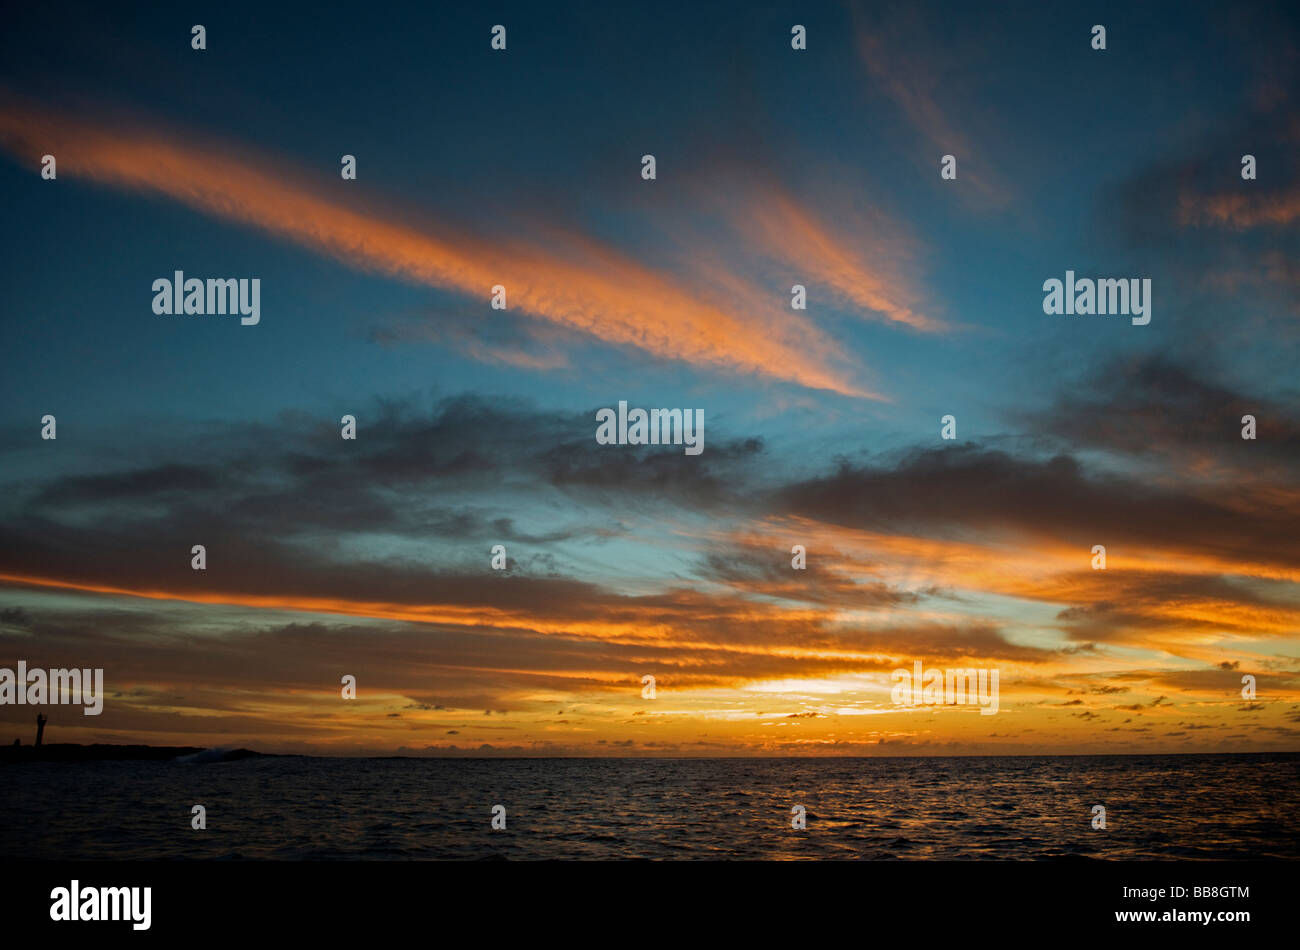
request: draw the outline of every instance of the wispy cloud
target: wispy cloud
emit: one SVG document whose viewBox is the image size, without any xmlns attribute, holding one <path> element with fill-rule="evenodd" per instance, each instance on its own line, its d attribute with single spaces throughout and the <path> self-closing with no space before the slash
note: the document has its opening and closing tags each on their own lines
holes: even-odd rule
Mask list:
<svg viewBox="0 0 1300 950">
<path fill-rule="evenodd" d="M 1255 191 L 1248 193 L 1243 191 L 1205 195 L 1193 192 L 1186 192 L 1180 196 L 1179 209 L 1180 223 L 1190 226 L 1218 226 L 1239 229 L 1288 226 L 1300 219 L 1300 187 L 1279 190 L 1254 186 Z"/>
<path fill-rule="evenodd" d="M 855 37 L 860 59 L 871 78 L 874 88 L 888 98 L 928 149 L 925 161 L 932 164 L 937 178 L 940 155 L 953 154 L 959 161 L 959 179 L 972 186 L 977 204 L 995 209 L 1007 206 L 1013 194 L 1009 185 L 993 170 L 986 150 L 971 132 L 969 119 L 971 104 L 963 97 L 964 77 L 959 81 L 945 71 L 945 60 L 927 39 L 923 25 L 913 7 L 901 7 L 877 17 L 855 10 Z M 968 199 L 972 192 L 963 190 Z"/>
<path fill-rule="evenodd" d="M 862 313 L 922 332 L 936 333 L 950 328 L 949 324 L 927 313 L 913 278 L 905 272 L 903 263 L 912 248 L 895 227 L 888 227 L 877 221 L 858 221 L 858 228 L 850 235 L 837 230 L 783 190 L 770 187 L 757 194 L 735 213 L 735 219 L 748 240 L 771 256 L 789 263 L 796 274 L 805 275 L 805 282 L 818 290 L 824 287 Z"/>
<path fill-rule="evenodd" d="M 678 360 L 703 368 L 764 377 L 861 398 L 882 398 L 856 384 L 849 370 L 832 366 L 814 353 L 835 350 L 813 324 L 791 313 L 778 325 L 735 312 L 646 267 L 616 249 L 576 235 L 548 234 L 545 241 L 493 240 L 445 226 L 415 225 L 395 217 L 357 210 L 265 160 L 243 157 L 208 143 L 190 144 L 176 134 L 93 121 L 9 103 L 0 108 L 0 139 L 8 150 L 33 163 L 45 152 L 56 152 L 61 173 L 163 195 L 203 212 L 254 227 L 328 255 L 350 267 L 470 295 L 487 301 L 494 284 L 505 285 L 510 307 L 612 344 L 634 347 L 664 359 Z"/>
</svg>

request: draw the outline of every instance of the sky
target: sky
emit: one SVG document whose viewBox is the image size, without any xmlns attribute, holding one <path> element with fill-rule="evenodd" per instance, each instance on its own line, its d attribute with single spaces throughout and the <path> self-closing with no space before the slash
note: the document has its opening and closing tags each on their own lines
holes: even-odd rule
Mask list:
<svg viewBox="0 0 1300 950">
<path fill-rule="evenodd" d="M 1300 10 L 1282 2 L 1110 4 L 462 4 L 263 9 L 262 5 L 33 5 L 13 11 L 0 41 L 0 192 L 4 269 L 0 313 L 0 666 L 103 668 L 104 713 L 51 705 L 47 741 L 219 746 L 338 755 L 851 755 L 1294 751 L 1300 731 L 1300 416 L 1295 368 L 1300 325 Z M 701 410 L 705 449 L 598 443 L 597 412 L 618 406 Z M 154 280 L 186 277 L 259 279 L 261 317 L 154 313 Z M 1045 313 L 1045 281 L 1077 277 L 1151 280 L 1150 318 Z M 996 669 L 999 709 L 895 703 L 893 670 Z M 0 737 L 32 741 L 31 707 L 0 705 Z"/>
</svg>

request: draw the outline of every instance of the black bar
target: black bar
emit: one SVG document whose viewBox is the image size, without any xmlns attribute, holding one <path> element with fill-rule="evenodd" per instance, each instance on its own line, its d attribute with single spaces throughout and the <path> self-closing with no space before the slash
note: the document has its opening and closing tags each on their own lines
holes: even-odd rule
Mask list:
<svg viewBox="0 0 1300 950">
<path fill-rule="evenodd" d="M 405 932 L 427 933 L 434 942 L 511 934 L 533 942 L 580 934 L 638 944 L 686 938 L 701 930 L 812 944 L 832 938 L 871 945 L 886 935 L 920 940 L 920 945 L 979 946 L 988 940 L 1021 935 L 1024 927 L 1049 927 L 1052 938 L 1098 936 L 1117 941 L 1233 941 L 1284 932 L 1295 912 L 1284 904 L 1293 889 L 1291 864 L 1212 862 L 619 862 L 8 862 L 0 866 L 9 883 L 0 899 L 6 935 L 34 932 L 85 940 L 114 934 L 135 939 L 293 934 L 296 939 L 356 934 L 374 942 Z M 130 921 L 52 921 L 51 891 L 77 880 L 81 887 L 151 887 L 150 929 L 136 932 Z M 1248 912 L 1249 920 L 1117 921 L 1116 912 Z M 1150 899 L 1133 891 L 1164 888 L 1166 895 Z"/>
</svg>

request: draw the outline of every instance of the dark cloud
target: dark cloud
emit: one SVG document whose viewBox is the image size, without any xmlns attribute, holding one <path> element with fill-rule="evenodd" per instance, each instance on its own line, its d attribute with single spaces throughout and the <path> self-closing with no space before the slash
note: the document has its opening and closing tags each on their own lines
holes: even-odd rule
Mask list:
<svg viewBox="0 0 1300 950">
<path fill-rule="evenodd" d="M 783 512 L 851 528 L 978 540 L 1051 539 L 1087 550 L 1103 542 L 1109 552 L 1167 550 L 1300 567 L 1300 511 L 1282 498 L 1254 497 L 1240 503 L 1217 485 L 1183 487 L 1148 482 L 1135 477 L 1086 468 L 1069 454 L 1040 458 L 1018 456 L 969 444 L 909 452 L 892 464 L 856 465 L 845 462 L 835 473 L 790 485 L 776 493 L 775 501 Z"/>
<path fill-rule="evenodd" d="M 696 574 L 703 578 L 724 583 L 737 589 L 767 596 L 822 605 L 860 608 L 890 606 L 907 606 L 917 604 L 921 598 L 919 593 L 902 590 L 881 582 L 860 582 L 829 569 L 838 559 L 834 551 L 815 551 L 807 555 L 804 569 L 794 569 L 790 545 L 765 547 L 737 545 L 707 553 Z"/>
<path fill-rule="evenodd" d="M 1165 355 L 1146 355 L 1106 361 L 1059 393 L 1051 407 L 1018 417 L 1032 430 L 1055 439 L 1058 445 L 1106 450 L 1122 457 L 1165 463 L 1199 464 L 1207 478 L 1231 472 L 1234 478 L 1255 483 L 1262 474 L 1278 478 L 1300 466 L 1300 414 L 1291 400 L 1259 392 L 1248 392 L 1215 378 L 1212 368 L 1173 361 Z M 1257 438 L 1252 441 L 1241 438 L 1245 414 L 1256 418 Z M 1164 466 L 1161 478 L 1176 480 L 1186 470 Z"/>
</svg>

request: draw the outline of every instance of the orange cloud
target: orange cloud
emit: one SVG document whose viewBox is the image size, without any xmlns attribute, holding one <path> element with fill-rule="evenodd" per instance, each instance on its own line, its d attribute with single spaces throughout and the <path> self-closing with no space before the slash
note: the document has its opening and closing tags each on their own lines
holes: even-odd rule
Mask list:
<svg viewBox="0 0 1300 950">
<path fill-rule="evenodd" d="M 354 210 L 265 161 L 250 160 L 211 146 L 187 144 L 174 135 L 36 111 L 11 104 L 0 106 L 0 141 L 12 152 L 34 163 L 46 152 L 57 155 L 59 172 L 164 195 L 202 212 L 251 226 L 326 254 L 351 267 L 487 299 L 494 284 L 506 286 L 509 307 L 617 345 L 633 346 L 661 358 L 679 359 L 700 367 L 757 375 L 860 398 L 881 399 L 829 365 L 821 355 L 835 350 L 811 322 L 786 313 L 781 324 L 731 312 L 614 250 L 571 236 L 549 237 L 545 244 L 490 240 L 445 228 L 417 227 L 395 218 Z"/>
<path fill-rule="evenodd" d="M 1179 200 L 1179 217 L 1183 226 L 1219 226 L 1244 229 L 1266 226 L 1286 226 L 1300 220 L 1300 187 L 1285 191 L 1260 194 L 1224 193 L 1207 196 L 1184 193 Z"/>
<path fill-rule="evenodd" d="M 853 305 L 915 330 L 932 333 L 949 328 L 944 322 L 920 312 L 916 293 L 899 271 L 896 260 L 891 260 L 898 248 L 874 238 L 870 262 L 854 245 L 871 237 L 860 234 L 855 242 L 835 233 L 784 192 L 768 188 L 749 202 L 744 211 L 746 237 L 762 244 L 772 256 L 788 261 L 819 284 L 830 288 Z"/>
</svg>

